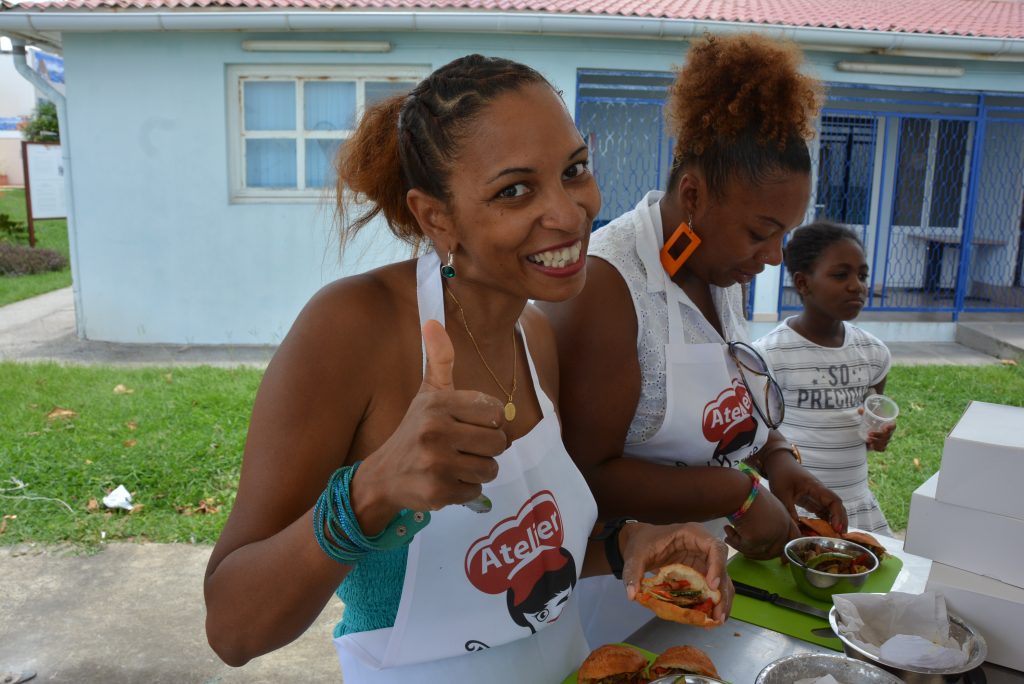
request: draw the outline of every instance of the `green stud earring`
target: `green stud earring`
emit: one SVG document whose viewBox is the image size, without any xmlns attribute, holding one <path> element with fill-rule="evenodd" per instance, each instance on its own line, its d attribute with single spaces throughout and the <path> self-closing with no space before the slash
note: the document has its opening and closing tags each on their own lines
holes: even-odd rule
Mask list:
<svg viewBox="0 0 1024 684">
<path fill-rule="evenodd" d="M 447 263 L 441 266 L 440 272 L 443 277 L 447 279 L 455 278 L 456 272 L 453 263 L 454 260 L 453 255 L 450 250 L 448 253 Z"/>
</svg>

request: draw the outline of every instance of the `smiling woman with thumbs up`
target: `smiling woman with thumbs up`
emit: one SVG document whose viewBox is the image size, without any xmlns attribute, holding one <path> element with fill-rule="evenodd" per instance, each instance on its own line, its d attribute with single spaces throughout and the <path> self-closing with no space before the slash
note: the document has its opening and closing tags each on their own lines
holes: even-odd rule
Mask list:
<svg viewBox="0 0 1024 684">
<path fill-rule="evenodd" d="M 470 681 L 483 674 L 489 682 L 557 682 L 576 669 L 588 652 L 572 593 L 579 575 L 614 572 L 625 576 L 624 593 L 634 592 L 643 571 L 676 561 L 691 564 L 726 595 L 715 616 L 724 619 L 731 595 L 723 546 L 696 526 L 611 523 L 600 540 L 591 540 L 597 516 L 594 498 L 563 446 L 556 410 L 558 372 L 553 334 L 544 316 L 527 300 L 560 301 L 576 295 L 584 285 L 583 258 L 600 197 L 588 167 L 588 150 L 558 94 L 538 72 L 513 61 L 472 55 L 441 67 L 410 92 L 371 106 L 338 157 L 338 196 L 362 200 L 365 213 L 353 216 L 340 206 L 350 236 L 379 214 L 398 238 L 426 247 L 424 256 L 332 283 L 308 302 L 269 366 L 255 401 L 235 506 L 209 562 L 205 584 L 208 640 L 223 660 L 236 666 L 290 642 L 308 628 L 336 591 L 346 606 L 334 639 L 346 684 Z"/>
</svg>

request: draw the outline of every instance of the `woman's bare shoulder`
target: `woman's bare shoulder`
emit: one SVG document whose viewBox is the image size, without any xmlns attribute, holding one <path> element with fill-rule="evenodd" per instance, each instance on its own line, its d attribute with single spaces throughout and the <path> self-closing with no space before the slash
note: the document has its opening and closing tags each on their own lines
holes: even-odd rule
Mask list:
<svg viewBox="0 0 1024 684">
<path fill-rule="evenodd" d="M 416 303 L 415 261 L 406 261 L 385 266 L 368 272 L 339 279 L 324 286 L 310 299 L 297 320 L 315 324 L 321 322 L 328 324 L 371 322 L 382 323 L 404 306 Z"/>
<path fill-rule="evenodd" d="M 402 346 L 400 342 L 417 331 L 415 262 L 401 262 L 365 273 L 340 279 L 324 286 L 304 306 L 271 362 L 271 370 L 278 364 L 291 368 L 302 366 L 313 368 L 317 373 L 336 374 L 355 374 L 372 367 L 389 353 Z"/>
</svg>

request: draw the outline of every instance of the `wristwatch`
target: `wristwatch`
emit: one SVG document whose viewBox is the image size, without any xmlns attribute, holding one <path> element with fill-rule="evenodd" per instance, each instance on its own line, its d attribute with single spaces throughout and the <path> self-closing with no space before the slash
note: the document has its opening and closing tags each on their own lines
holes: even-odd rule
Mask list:
<svg viewBox="0 0 1024 684">
<path fill-rule="evenodd" d="M 636 519 L 628 516 L 623 516 L 606 522 L 602 531 L 595 536 L 594 540 L 603 541 L 606 558 L 612 573 L 616 578 L 621 580 L 624 566 L 624 560 L 619 545 L 619 533 L 626 524 L 640 522 Z"/>
</svg>

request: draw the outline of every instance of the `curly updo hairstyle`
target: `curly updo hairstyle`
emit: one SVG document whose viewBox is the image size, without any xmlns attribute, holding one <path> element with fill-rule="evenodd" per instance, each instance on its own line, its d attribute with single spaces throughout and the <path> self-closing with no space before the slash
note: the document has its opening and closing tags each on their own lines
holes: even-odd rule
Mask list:
<svg viewBox="0 0 1024 684">
<path fill-rule="evenodd" d="M 350 239 L 371 220 L 382 214 L 393 234 L 402 240 L 415 246 L 420 244 L 424 235 L 406 203 L 407 191 L 416 188 L 444 201 L 450 200 L 449 180 L 452 163 L 457 159 L 461 140 L 485 106 L 500 95 L 536 83 L 550 84 L 540 73 L 525 65 L 506 59 L 473 54 L 455 60 L 439 68 L 413 88 L 409 94 L 393 96 L 367 108 L 353 136 L 341 146 L 337 158 L 337 201 L 343 241 Z M 348 198 L 371 206 L 349 220 L 345 203 Z"/>
<path fill-rule="evenodd" d="M 736 179 L 760 185 L 780 172 L 810 173 L 811 163 L 806 141 L 814 136 L 813 122 L 821 105 L 821 87 L 818 81 L 799 72 L 803 54 L 794 44 L 773 40 L 757 34 L 739 34 L 725 37 L 708 35 L 694 43 L 670 90 L 666 113 L 670 132 L 676 139 L 669 189 L 673 189 L 684 171 L 694 168 L 702 170 L 712 195 L 721 200 L 729 181 Z"/>
<path fill-rule="evenodd" d="M 828 221 L 821 220 L 806 225 L 796 229 L 792 234 L 784 250 L 784 261 L 786 269 L 791 275 L 798 272 L 811 273 L 814 269 L 818 260 L 828 247 L 843 240 L 848 240 L 856 244 L 863 250 L 863 245 L 857 234 L 850 228 Z"/>
</svg>

